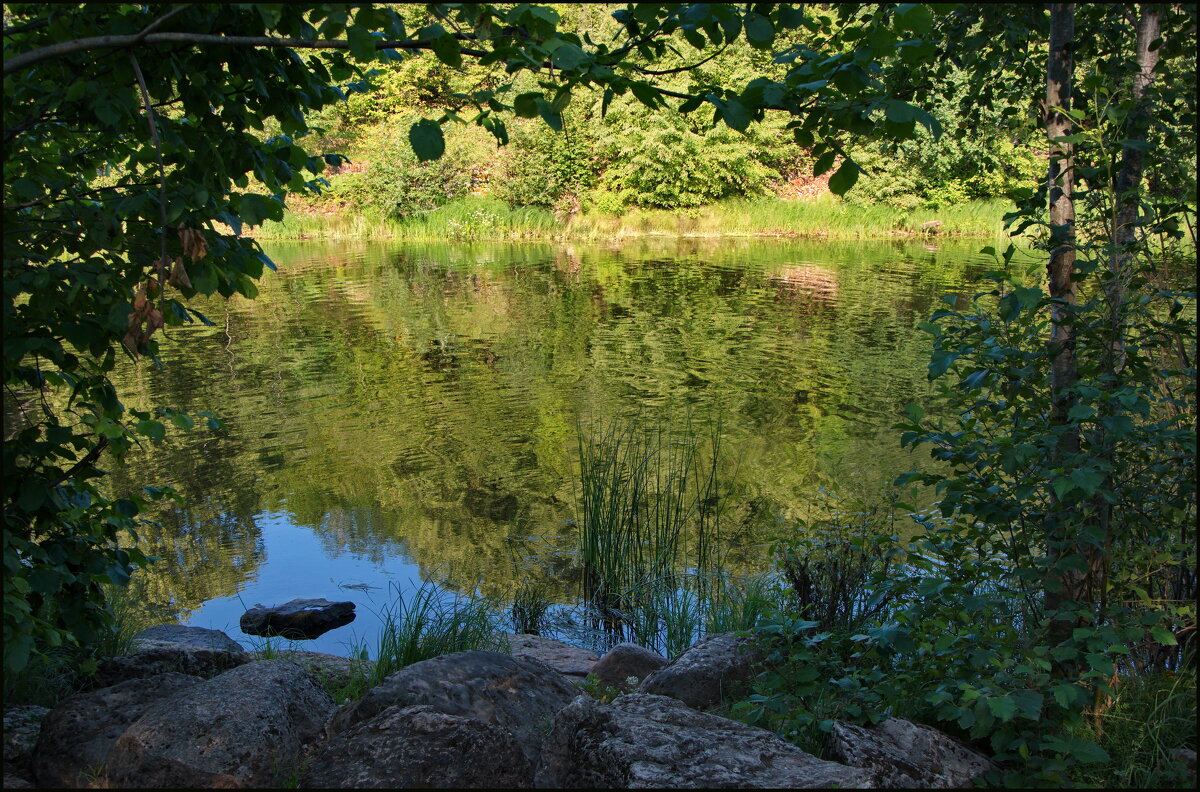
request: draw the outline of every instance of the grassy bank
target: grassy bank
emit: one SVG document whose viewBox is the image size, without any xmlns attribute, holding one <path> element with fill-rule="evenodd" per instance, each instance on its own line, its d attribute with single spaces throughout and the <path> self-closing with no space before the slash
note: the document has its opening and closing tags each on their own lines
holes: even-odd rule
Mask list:
<svg viewBox="0 0 1200 792">
<path fill-rule="evenodd" d="M 475 239 L 479 240 L 542 239 L 601 240 L 657 236 L 678 237 L 802 237 L 840 239 L 883 238 L 918 235 L 988 238 L 1003 236 L 1002 217 L 1011 207 L 1006 201 L 974 201 L 943 209 L 902 210 L 882 205 L 864 206 L 846 203 L 830 195 L 809 201 L 773 199 L 730 199 L 692 210 L 632 210 L 622 214 L 584 212 L 561 219 L 548 210 L 530 207 L 512 208 L 495 198 L 473 196 L 454 201 L 435 210 L 401 220 L 392 219 L 348 209 L 328 213 L 292 211 L 279 223 L 267 222 L 252 233 L 259 239 Z"/>
</svg>

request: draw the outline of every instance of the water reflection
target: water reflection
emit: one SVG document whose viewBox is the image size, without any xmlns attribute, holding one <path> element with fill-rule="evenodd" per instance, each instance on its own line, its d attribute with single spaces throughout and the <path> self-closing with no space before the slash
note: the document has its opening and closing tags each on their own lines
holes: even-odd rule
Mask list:
<svg viewBox="0 0 1200 792">
<path fill-rule="evenodd" d="M 185 622 L 235 629 L 242 607 L 303 596 L 362 600 L 358 622 L 310 644 L 336 652 L 350 630 L 371 637 L 371 590 L 339 588 L 346 583 L 378 585 L 439 575 L 453 588 L 508 596 L 529 576 L 545 577 L 564 601 L 571 597 L 576 437 L 614 420 L 723 422 L 727 460 L 723 475 L 732 497 L 727 533 L 734 572 L 761 567 L 763 542 L 807 505 L 816 486 L 830 481 L 866 495 L 917 461 L 899 448 L 892 426 L 903 403 L 926 393 L 927 339 L 916 327 L 943 294 L 959 290 L 975 263 L 974 246 L 830 245 L 803 241 L 685 241 L 620 247 L 457 244 L 386 246 L 277 245 L 268 252 L 279 265 L 255 301 L 215 299 L 199 306 L 217 325 L 176 330 L 163 346 L 164 371 L 132 366 L 118 373 L 118 386 L 131 407 L 155 404 L 215 412 L 229 424 L 225 432 L 176 435 L 131 457 L 111 478 L 116 489 L 170 483 L 190 499 L 187 509 L 161 512 L 142 540 L 161 561 L 138 579 L 148 601 L 175 608 Z"/>
</svg>

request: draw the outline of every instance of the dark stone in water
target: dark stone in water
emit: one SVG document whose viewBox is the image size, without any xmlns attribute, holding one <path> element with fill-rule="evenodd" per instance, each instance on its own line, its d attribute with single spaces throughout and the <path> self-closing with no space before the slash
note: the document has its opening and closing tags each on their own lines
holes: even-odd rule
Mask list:
<svg viewBox="0 0 1200 792">
<path fill-rule="evenodd" d="M 246 634 L 266 636 L 278 636 L 290 639 L 314 639 L 331 630 L 348 624 L 356 618 L 354 602 L 330 602 L 324 599 L 296 599 L 284 604 L 268 607 L 259 604 L 246 612 L 240 619 L 240 627 Z"/>
</svg>

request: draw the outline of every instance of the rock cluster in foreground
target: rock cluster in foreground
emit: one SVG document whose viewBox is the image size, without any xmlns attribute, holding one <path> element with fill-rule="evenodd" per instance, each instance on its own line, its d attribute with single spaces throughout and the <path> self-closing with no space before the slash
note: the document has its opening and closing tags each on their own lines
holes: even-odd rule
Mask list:
<svg viewBox="0 0 1200 792">
<path fill-rule="evenodd" d="M 991 767 L 987 759 L 934 730 L 894 718 L 871 729 L 837 723 L 826 752 L 834 762 L 816 757 L 766 731 L 699 710 L 717 701 L 728 684 L 750 675 L 756 657 L 735 635 L 711 636 L 671 662 L 632 644 L 619 646 L 603 658 L 542 638 L 510 635 L 510 647 L 521 656 L 479 651 L 460 652 L 413 664 L 388 677 L 359 700 L 338 707 L 316 678 L 329 663 L 311 652 L 262 661 L 221 634 L 176 633 L 183 642 L 172 644 L 170 630 L 147 636 L 133 656 L 112 662 L 102 680 L 106 686 L 70 697 L 48 713 L 35 707 L 5 710 L 5 787 L 39 786 L 186 787 L 253 787 L 291 785 L 312 788 L 424 787 L 493 788 L 794 787 L 798 788 L 963 787 Z M 605 684 L 639 688 L 606 704 L 580 694 L 579 681 L 588 672 Z"/>
</svg>

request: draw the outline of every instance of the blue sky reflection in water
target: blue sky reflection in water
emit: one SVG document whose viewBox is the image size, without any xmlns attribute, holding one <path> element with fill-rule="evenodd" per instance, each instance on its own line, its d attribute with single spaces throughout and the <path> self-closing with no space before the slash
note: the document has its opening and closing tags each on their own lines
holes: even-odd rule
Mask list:
<svg viewBox="0 0 1200 792">
<path fill-rule="evenodd" d="M 394 590 L 411 591 L 421 584 L 419 566 L 398 553 L 381 562 L 348 553 L 330 554 L 309 528 L 296 525 L 287 513 L 264 513 L 255 516 L 255 522 L 261 527 L 266 558 L 237 594 L 207 600 L 186 619 L 186 624 L 223 631 L 249 648 L 261 647 L 265 641 L 262 637 L 246 635 L 240 630 L 239 619 L 246 609 L 257 604 L 278 604 L 300 598 L 323 597 L 331 601 L 350 601 L 356 603 L 356 621 L 312 640 L 296 641 L 272 640 L 273 645 L 347 656 L 361 637 L 370 647 L 379 628 L 379 611 Z"/>
<path fill-rule="evenodd" d="M 995 265 L 976 251 L 986 243 L 824 243 L 798 240 L 638 241 L 618 248 L 577 245 L 446 243 L 387 245 L 274 244 L 266 249 L 280 267 L 261 282 L 258 299 L 211 299 L 197 305 L 215 324 L 171 330 L 161 348 L 162 371 L 145 362 L 117 372 L 117 388 L 128 406 L 160 405 L 216 413 L 228 424 L 223 432 L 174 433 L 110 466 L 114 489 L 171 484 L 189 499 L 186 508 L 159 510 L 142 533 L 144 549 L 162 560 L 135 578 L 139 597 L 190 624 L 217 627 L 244 641 L 236 626 L 243 607 L 303 597 L 357 602 L 358 619 L 304 647 L 341 653 L 354 634 L 374 645 L 378 611 L 394 583 L 408 593 L 421 577 L 444 581 L 450 590 L 509 598 L 526 579 L 547 581 L 557 602 L 572 602 L 580 584 L 573 553 L 577 438 L 625 421 L 679 426 L 688 415 L 700 431 L 719 417 L 723 428 L 721 476 L 729 505 L 722 531 L 729 571 L 737 575 L 763 568 L 765 543 L 808 510 L 818 486 L 834 484 L 845 494 L 873 500 L 897 473 L 925 461 L 901 449 L 892 426 L 906 401 L 927 397 L 928 337 L 917 328 L 949 293 L 973 293 L 966 280 Z M 365 591 L 338 586 L 358 583 L 379 587 Z"/>
</svg>

